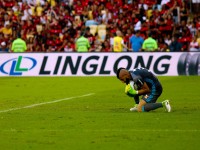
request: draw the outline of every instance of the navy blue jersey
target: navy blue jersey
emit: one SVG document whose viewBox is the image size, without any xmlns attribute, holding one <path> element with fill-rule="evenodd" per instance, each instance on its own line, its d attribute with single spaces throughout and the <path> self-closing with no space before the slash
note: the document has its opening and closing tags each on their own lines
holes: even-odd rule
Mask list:
<svg viewBox="0 0 200 150">
<path fill-rule="evenodd" d="M 143 85 L 145 81 L 151 91 L 152 93 L 153 91 L 153 93 L 161 90 L 162 92 L 162 87 L 159 81 L 155 75 L 147 69 L 143 68 L 137 68 L 132 71 L 129 71 L 131 75 L 132 79 L 137 86 L 139 90 Z"/>
</svg>

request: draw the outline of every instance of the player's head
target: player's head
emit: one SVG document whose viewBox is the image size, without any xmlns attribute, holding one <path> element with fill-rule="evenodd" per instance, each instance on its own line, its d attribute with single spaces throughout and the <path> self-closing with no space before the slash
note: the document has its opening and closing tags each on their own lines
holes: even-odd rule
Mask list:
<svg viewBox="0 0 200 150">
<path fill-rule="evenodd" d="M 119 79 L 119 75 L 122 69 L 126 69 L 122 67 L 121 67 L 117 69 L 117 73 L 116 74 L 118 79 Z"/>
<path fill-rule="evenodd" d="M 123 69 L 122 67 L 118 69 L 117 72 L 117 78 L 123 82 L 124 83 L 128 84 L 129 83 L 131 78 L 130 79 L 130 75 L 129 71 L 124 68 Z"/>
</svg>

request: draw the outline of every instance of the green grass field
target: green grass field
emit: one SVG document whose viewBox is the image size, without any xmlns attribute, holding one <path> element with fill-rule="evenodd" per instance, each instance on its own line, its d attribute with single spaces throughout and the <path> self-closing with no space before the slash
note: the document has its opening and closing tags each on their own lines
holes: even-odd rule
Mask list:
<svg viewBox="0 0 200 150">
<path fill-rule="evenodd" d="M 196 76 L 181 76 L 177 77 L 158 77 L 163 85 L 164 90 L 162 95 L 158 101 L 160 102 L 166 99 L 170 99 L 173 111 L 170 113 L 165 112 L 164 107 L 148 113 L 144 113 L 130 112 L 129 110 L 133 105 L 133 100 L 124 94 L 124 87 L 126 86 L 114 77 L 48 77 L 0 78 L 0 89 L 1 93 L 0 98 L 0 149 L 5 150 L 26 150 L 30 149 L 37 150 L 52 150 L 50 149 L 62 150 L 128 150 L 198 150 L 200 146 L 200 77 Z"/>
</svg>

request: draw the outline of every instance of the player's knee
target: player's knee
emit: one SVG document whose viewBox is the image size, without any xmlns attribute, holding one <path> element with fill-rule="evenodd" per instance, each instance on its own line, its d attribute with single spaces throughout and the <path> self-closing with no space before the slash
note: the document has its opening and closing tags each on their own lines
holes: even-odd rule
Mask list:
<svg viewBox="0 0 200 150">
<path fill-rule="evenodd" d="M 141 100 L 137 108 L 138 112 L 144 112 L 145 110 L 144 111 L 144 106 L 146 103 L 146 101 L 142 100 Z"/>
</svg>

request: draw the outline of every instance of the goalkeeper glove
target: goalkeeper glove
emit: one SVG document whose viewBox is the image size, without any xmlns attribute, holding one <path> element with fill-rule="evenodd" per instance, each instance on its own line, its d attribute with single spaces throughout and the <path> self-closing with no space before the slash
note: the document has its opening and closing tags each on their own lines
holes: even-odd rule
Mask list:
<svg viewBox="0 0 200 150">
<path fill-rule="evenodd" d="M 138 94 L 138 91 L 134 90 L 130 85 L 129 83 L 128 85 L 126 85 L 125 89 L 125 93 L 129 96 L 134 96 Z"/>
</svg>

